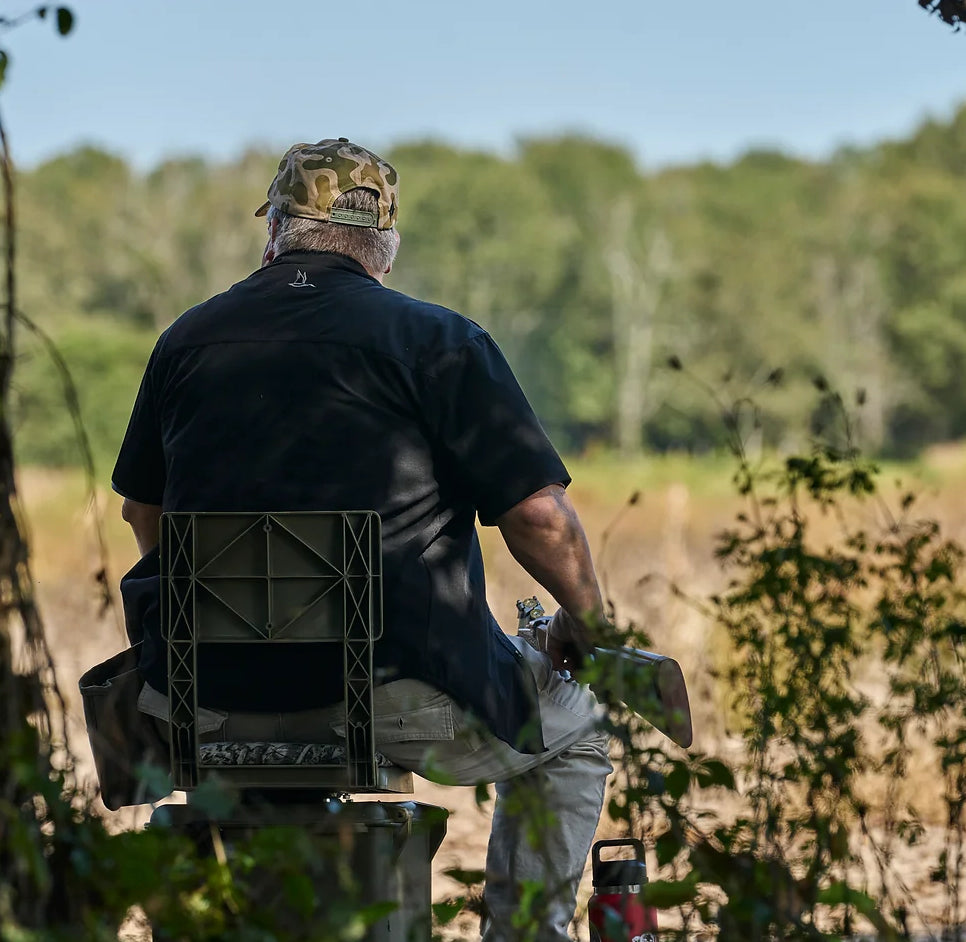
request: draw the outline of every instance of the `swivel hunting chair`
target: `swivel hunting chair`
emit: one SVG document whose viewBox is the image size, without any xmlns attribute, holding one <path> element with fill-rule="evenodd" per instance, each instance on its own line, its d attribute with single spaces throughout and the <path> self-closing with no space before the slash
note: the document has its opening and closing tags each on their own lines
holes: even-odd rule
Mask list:
<svg viewBox="0 0 966 942">
<path fill-rule="evenodd" d="M 346 847 L 346 834 L 352 834 L 351 862 L 364 904 L 390 900 L 399 904 L 389 916 L 370 927 L 365 940 L 430 939 L 431 860 L 445 833 L 445 810 L 412 802 L 349 802 L 348 794 L 373 793 L 412 794 L 412 774 L 392 765 L 378 753 L 373 724 L 373 647 L 382 630 L 381 523 L 375 511 L 355 512 L 241 513 L 165 513 L 161 519 L 161 619 L 167 641 L 170 765 L 173 788 L 188 792 L 187 806 L 161 806 L 152 817 L 152 825 L 172 825 L 201 835 L 215 827 L 226 845 L 267 825 L 294 826 L 312 835 L 322 849 Z M 200 742 L 196 645 L 252 643 L 274 644 L 330 643 L 344 666 L 345 739 L 341 744 L 274 742 Z M 211 780 L 223 783 L 239 796 L 230 813 L 214 816 L 198 809 L 191 793 Z"/>
</svg>

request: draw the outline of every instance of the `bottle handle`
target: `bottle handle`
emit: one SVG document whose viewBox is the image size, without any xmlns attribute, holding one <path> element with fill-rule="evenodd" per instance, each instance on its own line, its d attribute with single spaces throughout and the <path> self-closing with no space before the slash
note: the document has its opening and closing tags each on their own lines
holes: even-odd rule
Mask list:
<svg viewBox="0 0 966 942">
<path fill-rule="evenodd" d="M 646 862 L 645 853 L 645 848 L 643 842 L 636 838 L 626 838 L 622 839 L 610 839 L 597 841 L 593 846 L 592 851 L 592 862 L 593 872 L 596 873 L 601 863 L 600 852 L 601 848 L 606 847 L 628 846 L 634 848 L 635 854 L 634 859 L 642 862 Z"/>
</svg>

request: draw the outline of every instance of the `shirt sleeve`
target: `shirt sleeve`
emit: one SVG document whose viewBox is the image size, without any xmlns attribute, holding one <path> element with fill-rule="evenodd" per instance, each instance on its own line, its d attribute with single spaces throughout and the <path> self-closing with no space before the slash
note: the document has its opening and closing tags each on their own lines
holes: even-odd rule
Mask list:
<svg viewBox="0 0 966 942">
<path fill-rule="evenodd" d="M 157 347 L 147 365 L 115 466 L 112 477 L 112 488 L 122 496 L 144 504 L 161 505 L 165 487 L 166 477 L 159 407 L 156 392 Z"/>
<path fill-rule="evenodd" d="M 493 525 L 497 517 L 545 486 L 558 483 L 566 487 L 571 480 L 563 463 L 544 431 L 499 348 L 488 334 L 483 333 L 443 356 L 427 376 L 424 409 L 431 422 L 439 451 L 445 455 L 463 490 L 469 493 L 483 525 Z"/>
</svg>

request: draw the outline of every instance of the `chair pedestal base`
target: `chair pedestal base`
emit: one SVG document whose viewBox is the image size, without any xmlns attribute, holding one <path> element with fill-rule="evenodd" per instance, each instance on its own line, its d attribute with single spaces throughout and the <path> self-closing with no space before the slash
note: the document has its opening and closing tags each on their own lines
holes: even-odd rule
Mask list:
<svg viewBox="0 0 966 942">
<path fill-rule="evenodd" d="M 171 827 L 193 838 L 202 853 L 225 853 L 231 866 L 232 856 L 242 847 L 258 861 L 254 869 L 246 873 L 232 866 L 232 875 L 246 883 L 246 894 L 258 919 L 304 938 L 324 937 L 326 929 L 337 929 L 369 906 L 380 913 L 361 937 L 365 942 L 426 942 L 431 939 L 431 888 L 432 860 L 446 832 L 446 810 L 417 802 L 355 802 L 320 796 L 312 803 L 303 795 L 291 795 L 283 802 L 275 801 L 276 795 L 246 796 L 230 814 L 211 816 L 191 804 L 159 806 L 152 816 L 149 827 Z M 291 903 L 294 887 L 308 908 Z"/>
</svg>

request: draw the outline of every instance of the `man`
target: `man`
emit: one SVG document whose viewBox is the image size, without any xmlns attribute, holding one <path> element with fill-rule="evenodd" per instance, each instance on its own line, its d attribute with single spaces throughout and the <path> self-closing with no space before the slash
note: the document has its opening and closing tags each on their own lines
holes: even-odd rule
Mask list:
<svg viewBox="0 0 966 942">
<path fill-rule="evenodd" d="M 377 510 L 383 523 L 384 633 L 374 652 L 382 682 L 375 695 L 377 748 L 397 764 L 418 771 L 431 767 L 459 785 L 496 780 L 498 797 L 488 855 L 484 940 L 508 940 L 520 881 L 542 880 L 550 898 L 541 939 L 566 940 L 577 886 L 596 827 L 608 772 L 607 738 L 595 725 L 601 709 L 591 693 L 564 674 L 570 650 L 589 647 L 602 602 L 584 532 L 565 491 L 570 479 L 496 345 L 481 327 L 453 312 L 383 287 L 399 245 L 397 172 L 375 154 L 343 138 L 293 146 L 284 157 L 258 216 L 267 215 L 268 239 L 259 271 L 181 316 L 160 338 L 147 367 L 112 479 L 152 579 L 161 511 Z M 255 739 L 253 714 L 287 714 L 325 735 L 342 688 L 341 665 L 301 645 L 295 659 L 286 649 L 267 662 L 263 647 L 199 650 L 200 701 L 233 717 L 242 712 Z M 560 603 L 546 655 L 501 632 L 487 606 L 476 518 L 484 525 L 497 525 L 514 558 Z M 143 674 L 153 692 L 166 690 L 165 659 L 154 603 L 128 612 L 144 632 Z M 539 847 L 527 839 L 518 809 L 521 796 L 540 793 L 551 824 Z"/>
</svg>

